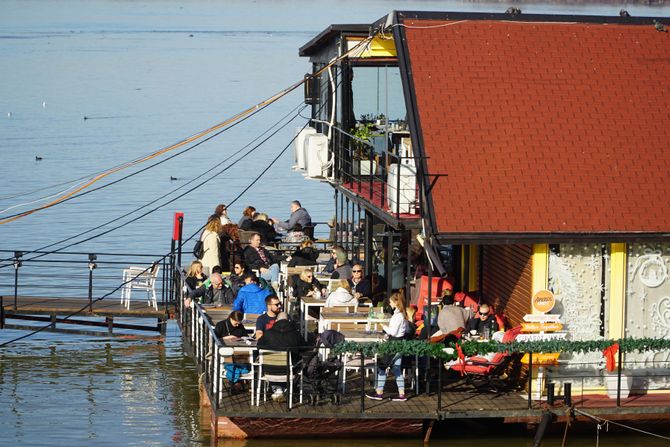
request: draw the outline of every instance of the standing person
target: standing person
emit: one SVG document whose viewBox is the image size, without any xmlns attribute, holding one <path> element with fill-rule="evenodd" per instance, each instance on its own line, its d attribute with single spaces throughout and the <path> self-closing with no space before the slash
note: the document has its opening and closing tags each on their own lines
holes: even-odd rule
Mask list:
<svg viewBox="0 0 670 447">
<path fill-rule="evenodd" d="M 303 208 L 298 200 L 291 201 L 291 215 L 287 221 L 281 221 L 276 218 L 271 219 L 275 222 L 277 227 L 284 230 L 289 231 L 293 230 L 296 224 L 300 224 L 301 228 L 311 227 L 312 225 L 311 217 L 307 211 L 307 210 Z"/>
<path fill-rule="evenodd" d="M 215 217 L 219 218 L 222 225 L 227 225 L 232 224 L 232 222 L 229 218 L 227 212 L 227 208 L 224 204 L 220 204 L 215 208 L 214 213 L 211 217 L 211 218 Z"/>
<path fill-rule="evenodd" d="M 209 277 L 203 273 L 203 266 L 201 262 L 195 259 L 190 265 L 186 275 L 185 281 L 187 285 L 190 290 L 194 290 L 201 286 L 207 279 Z"/>
<path fill-rule="evenodd" d="M 276 321 L 278 315 L 281 311 L 282 304 L 277 295 L 271 294 L 265 298 L 266 309 L 265 313 L 261 314 L 258 318 L 256 323 L 255 338 L 260 340 L 266 331 L 272 328 Z"/>
<path fill-rule="evenodd" d="M 250 269 L 258 269 L 262 278 L 268 281 L 271 281 L 273 288 L 277 289 L 278 287 L 279 266 L 269 251 L 261 245 L 261 234 L 255 233 L 250 237 L 249 244 L 250 245 L 245 248 L 243 253 L 245 261 Z"/>
<path fill-rule="evenodd" d="M 402 354 L 399 353 L 388 359 L 380 359 L 381 365 L 378 366 L 375 394 L 366 394 L 366 397 L 375 400 L 383 400 L 383 393 L 386 380 L 386 367 L 390 366 L 396 381 L 399 395 L 391 400 L 396 401 L 406 401 L 404 385 L 404 379 L 401 368 Z M 394 312 L 388 326 L 384 325 L 382 330 L 386 333 L 388 340 L 397 340 L 404 339 L 408 331 L 409 326 L 408 324 L 404 293 L 404 288 L 390 296 L 390 305 Z"/>
<path fill-rule="evenodd" d="M 243 230 L 250 230 L 251 225 L 254 216 L 256 212 L 256 208 L 252 206 L 248 206 L 243 210 L 243 214 L 238 224 L 239 228 Z"/>
<path fill-rule="evenodd" d="M 219 235 L 222 231 L 222 226 L 219 218 L 210 218 L 200 238 L 203 243 L 203 248 L 204 252 L 203 257 L 199 260 L 203 263 L 203 268 L 206 272 L 211 273 L 212 268 L 220 263 L 219 255 L 220 237 Z"/>
</svg>

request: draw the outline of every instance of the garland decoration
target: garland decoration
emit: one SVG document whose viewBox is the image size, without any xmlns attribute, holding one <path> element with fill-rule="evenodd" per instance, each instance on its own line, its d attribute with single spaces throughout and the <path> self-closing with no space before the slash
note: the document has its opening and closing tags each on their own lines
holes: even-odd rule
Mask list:
<svg viewBox="0 0 670 447">
<path fill-rule="evenodd" d="M 670 338 L 624 338 L 616 340 L 590 340 L 586 341 L 554 340 L 502 343 L 494 341 L 458 341 L 465 356 L 483 355 L 499 352 L 524 353 L 553 353 L 557 352 L 572 353 L 602 352 L 617 343 L 622 353 L 670 350 Z M 376 354 L 380 356 L 400 354 L 405 355 L 416 355 L 423 357 L 439 358 L 445 361 L 455 360 L 457 356 L 454 344 L 446 345 L 440 343 L 428 343 L 422 340 L 395 340 L 386 342 L 368 343 L 362 343 L 347 341 L 337 344 L 333 349 L 334 354 L 351 353 L 363 353 L 367 358 Z"/>
</svg>

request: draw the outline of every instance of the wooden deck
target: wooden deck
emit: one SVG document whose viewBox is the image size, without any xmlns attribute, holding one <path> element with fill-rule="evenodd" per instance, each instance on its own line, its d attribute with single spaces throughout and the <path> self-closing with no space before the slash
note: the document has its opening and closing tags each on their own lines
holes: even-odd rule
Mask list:
<svg viewBox="0 0 670 447">
<path fill-rule="evenodd" d="M 116 316 L 139 317 L 163 317 L 167 313 L 174 314 L 174 306 L 169 306 L 158 304 L 158 310 L 148 306 L 146 301 L 137 299 L 131 302 L 130 309 L 126 309 L 120 302 L 118 298 L 108 298 L 93 303 L 91 308 L 88 307 L 88 298 L 71 298 L 63 297 L 59 298 L 49 297 L 17 296 L 17 307 L 14 306 L 14 297 L 3 296 L 2 299 L 5 316 L 16 314 L 54 315 L 67 315 L 82 310 L 77 315 L 82 316 Z"/>
<path fill-rule="evenodd" d="M 148 306 L 146 300 L 137 300 L 131 301 L 129 310 L 122 306 L 118 298 L 109 298 L 95 302 L 91 306 L 86 298 L 18 296 L 16 300 L 16 307 L 14 297 L 3 296 L 1 300 L 2 304 L 0 315 L 0 329 L 42 330 L 75 334 L 96 335 L 114 335 L 115 330 L 124 329 L 165 333 L 167 320 L 174 317 L 175 310 L 174 305 L 166 305 L 158 304 L 158 309 Z M 155 319 L 156 323 L 152 325 L 142 324 L 134 324 L 115 322 L 115 318 Z M 72 329 L 74 325 L 104 328 L 104 331 L 94 330 Z M 49 327 L 44 330 L 44 323 L 49 323 Z M 28 322 L 39 323 L 39 325 L 32 325 Z M 96 317 L 105 319 L 96 321 Z M 70 327 L 64 329 L 63 325 Z"/>
</svg>

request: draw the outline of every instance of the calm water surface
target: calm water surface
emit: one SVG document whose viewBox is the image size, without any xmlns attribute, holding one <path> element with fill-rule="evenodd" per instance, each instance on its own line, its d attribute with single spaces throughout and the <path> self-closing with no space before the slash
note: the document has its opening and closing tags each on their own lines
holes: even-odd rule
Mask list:
<svg viewBox="0 0 670 447">
<path fill-rule="evenodd" d="M 66 191 L 71 181 L 160 149 L 221 121 L 289 86 L 309 70 L 308 61 L 297 56 L 297 49 L 331 23 L 368 23 L 396 9 L 479 11 L 504 11 L 506 4 L 445 1 L 235 1 L 4 1 L 0 2 L 0 202 L 0 218 L 27 208 L 10 208 Z M 197 377 L 191 362 L 182 352 L 176 324 L 170 323 L 166 340 L 106 339 L 43 333 L 0 350 L 0 445 L 197 445 L 209 443 L 208 427 L 202 425 L 198 408 Z M 173 212 L 185 211 L 186 236 L 196 231 L 218 202 L 230 203 L 278 154 L 305 120 L 295 120 L 251 156 L 217 177 L 202 172 L 236 154 L 250 141 L 301 103 L 300 90 L 262 113 L 205 144 L 123 182 L 0 227 L 0 250 L 31 250 L 50 244 L 103 224 L 110 224 L 86 236 L 126 223 L 141 212 L 121 217 L 139 208 L 156 210 L 137 222 L 68 249 L 88 252 L 117 251 L 163 253 L 168 250 Z M 299 197 L 316 221 L 325 221 L 333 215 L 332 188 L 291 172 L 292 156 L 290 150 L 268 169 L 264 177 L 230 208 L 234 219 L 248 203 L 273 216 L 287 216 L 289 201 Z M 617 14 L 622 4 L 559 5 L 538 3 L 522 5 L 524 12 L 596 14 Z M 448 445 L 530 445 L 530 435 L 514 433 L 504 440 L 478 429 L 476 439 L 450 440 Z M 648 439 L 604 435 L 600 445 L 659 445 Z M 382 440 L 329 442 L 332 446 L 420 445 L 416 442 Z M 627 6 L 632 15 L 668 16 L 668 7 Z M 180 199 L 167 203 L 199 181 L 211 177 L 210 183 Z M 267 441 L 227 442 L 223 445 L 265 447 Z M 272 442 L 273 447 L 315 445 L 310 441 Z M 140 168 L 133 168 L 96 183 L 104 185 Z M 595 445 L 595 435 L 585 435 L 574 445 Z M 0 331 L 0 343 L 21 334 L 16 331 Z M 10 294 L 3 279 L 0 294 Z M 559 439 L 544 445 L 560 445 Z"/>
</svg>

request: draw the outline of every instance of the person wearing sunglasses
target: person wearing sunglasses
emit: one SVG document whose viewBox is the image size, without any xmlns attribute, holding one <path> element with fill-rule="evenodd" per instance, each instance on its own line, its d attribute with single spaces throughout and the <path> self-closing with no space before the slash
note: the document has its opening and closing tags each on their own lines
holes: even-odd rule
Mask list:
<svg viewBox="0 0 670 447">
<path fill-rule="evenodd" d="M 492 332 L 497 332 L 499 329 L 495 316 L 491 312 L 489 305 L 484 303 L 479 308 L 479 312 L 472 318 L 468 320 L 466 329 L 468 332 L 475 331 L 479 334 L 482 335 L 488 334 Z"/>
<path fill-rule="evenodd" d="M 273 327 L 277 319 L 278 314 L 282 311 L 282 304 L 279 298 L 274 294 L 270 294 L 265 299 L 266 307 L 266 311 L 257 318 L 255 335 L 256 339 L 260 339 L 266 331 Z"/>
<path fill-rule="evenodd" d="M 362 265 L 358 264 L 354 264 L 352 268 L 352 277 L 348 281 L 351 287 L 354 296 L 358 301 L 362 298 L 371 298 L 371 286 L 370 282 L 364 275 L 364 271 Z"/>
</svg>

